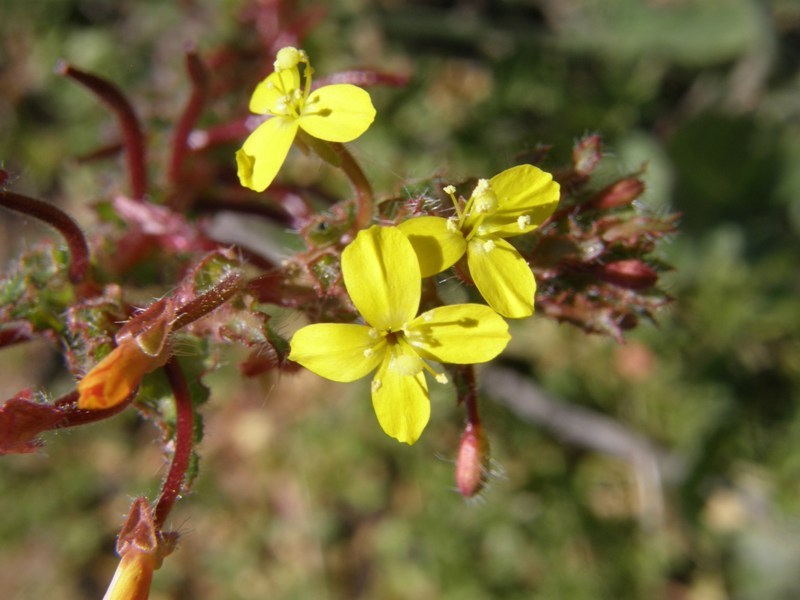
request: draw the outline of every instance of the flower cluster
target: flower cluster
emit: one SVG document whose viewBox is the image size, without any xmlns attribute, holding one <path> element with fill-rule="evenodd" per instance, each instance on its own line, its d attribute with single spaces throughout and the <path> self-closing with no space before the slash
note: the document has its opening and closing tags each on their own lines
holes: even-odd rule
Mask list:
<svg viewBox="0 0 800 600">
<path fill-rule="evenodd" d="M 313 324 L 300 329 L 293 337 L 290 358 L 317 373 L 334 381 L 347 382 L 357 380 L 377 368 L 371 387 L 373 405 L 380 424 L 386 433 L 402 442 L 415 443 L 428 421 L 430 413 L 428 393 L 424 372 L 429 371 L 439 383 L 448 381 L 444 373 L 436 373 L 426 360 L 443 363 L 466 364 L 486 362 L 496 357 L 505 347 L 509 339 L 508 326 L 491 308 L 477 304 L 464 304 L 438 307 L 417 315 L 421 297 L 420 266 L 411 243 L 398 228 L 374 226 L 361 232 L 342 254 L 342 272 L 347 291 L 366 324 Z"/>
<path fill-rule="evenodd" d="M 448 218 L 430 215 L 409 219 L 394 227 L 373 226 L 360 232 L 341 254 L 341 270 L 347 292 L 365 324 L 313 324 L 300 329 L 291 340 L 290 359 L 327 378 L 342 382 L 354 381 L 377 369 L 372 385 L 372 401 L 379 422 L 386 434 L 411 445 L 418 439 L 430 417 L 426 370 L 442 383 L 448 381 L 445 373 L 437 373 L 426 361 L 457 364 L 484 363 L 498 356 L 509 340 L 508 327 L 502 317 L 519 318 L 530 316 L 534 311 L 535 279 L 527 262 L 505 238 L 529 233 L 553 213 L 560 197 L 559 186 L 549 174 L 531 165 L 521 165 L 479 182 L 468 199 L 456 198 L 453 185 L 444 189 L 453 201 L 455 215 Z M 366 91 L 349 84 L 329 85 L 311 93 L 311 66 L 305 52 L 291 47 L 278 51 L 274 72 L 258 85 L 250 101 L 250 110 L 272 116 L 252 133 L 236 156 L 241 185 L 260 191 L 268 187 L 276 175 L 299 129 L 321 140 L 341 142 L 356 139 L 372 122 L 376 113 Z M 421 297 L 421 278 L 436 275 L 465 257 L 471 278 L 489 305 L 469 304 L 437 307 L 417 315 Z"/>
</svg>

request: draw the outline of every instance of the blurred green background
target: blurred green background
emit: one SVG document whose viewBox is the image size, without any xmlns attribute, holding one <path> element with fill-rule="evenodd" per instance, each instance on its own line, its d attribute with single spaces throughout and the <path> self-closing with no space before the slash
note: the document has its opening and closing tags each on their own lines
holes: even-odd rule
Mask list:
<svg viewBox="0 0 800 600">
<path fill-rule="evenodd" d="M 408 88 L 372 88 L 379 121 L 351 147 L 384 195 L 439 172 L 453 178 L 491 176 L 540 144 L 552 145 L 551 163 L 568 161 L 574 141 L 589 132 L 602 134 L 607 153 L 596 185 L 646 166 L 642 211 L 681 211 L 681 234 L 659 247 L 659 257 L 676 265 L 663 284 L 676 299 L 655 325 L 643 324 L 621 344 L 536 318 L 514 325 L 514 339 L 505 356 L 528 366 L 551 401 L 614 421 L 619 438 L 645 440 L 657 462 L 600 453 L 591 427 L 583 440 L 563 442 L 557 432 L 486 398 L 481 405 L 493 452 L 493 476 L 478 500 L 464 501 L 454 490 L 453 463 L 463 418 L 449 390 L 436 390 L 431 423 L 419 443 L 409 448 L 386 438 L 374 421 L 366 384 L 334 385 L 309 374 L 241 381 L 235 366 L 240 353 L 224 353 L 222 368 L 210 376 L 201 477 L 172 513 L 171 524 L 183 534 L 180 547 L 156 574 L 152 598 L 444 598 L 568 598 L 763 599 L 800 597 L 800 235 L 800 4 L 794 0 L 537 0 L 405 2 L 394 0 L 343 0 L 316 4 L 328 12 L 304 44 L 319 75 L 360 66 L 412 75 Z M 0 159 L 14 178 L 14 189 L 60 203 L 91 228 L 90 203 L 114 192 L 122 180 L 117 163 L 79 164 L 73 159 L 115 139 L 115 123 L 90 94 L 52 73 L 59 57 L 110 78 L 128 92 L 149 127 L 154 162 L 188 93 L 181 52 L 189 40 L 203 53 L 236 38 L 243 1 L 5 0 L 0 7 Z M 0 588 L 3 598 L 99 598 L 115 567 L 114 539 L 133 495 L 155 495 L 165 468 L 154 429 L 130 411 L 105 423 L 48 436 L 43 453 L 0 459 Z M 56 354 L 41 343 L 2 350 L 0 390 L 4 399 L 24 387 L 43 387 L 58 395 L 74 386 Z M 5 263 L 45 232 L 37 224 L 0 214 L 0 255 Z M 251 90 L 242 89 L 234 104 L 245 103 Z"/>
</svg>

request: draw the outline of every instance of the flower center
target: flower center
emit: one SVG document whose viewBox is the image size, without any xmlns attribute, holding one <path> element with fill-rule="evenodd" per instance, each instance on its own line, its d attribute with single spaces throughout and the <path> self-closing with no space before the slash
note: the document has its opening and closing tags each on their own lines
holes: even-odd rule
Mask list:
<svg viewBox="0 0 800 600">
<path fill-rule="evenodd" d="M 455 196 L 455 187 L 451 185 L 446 186 L 443 191 L 450 196 L 456 211 L 456 217 L 452 217 L 448 222 L 448 230 L 453 231 L 460 230 L 467 242 L 476 236 L 480 237 L 487 234 L 486 228 L 482 226 L 484 219 L 497 211 L 498 199 L 490 184 L 488 179 L 480 179 L 462 210 L 461 203 Z"/>
<path fill-rule="evenodd" d="M 405 376 L 415 376 L 424 370 L 433 375 L 437 382 L 442 383 L 447 383 L 448 379 L 446 374 L 437 372 L 424 360 L 420 356 L 409 340 L 405 331 L 388 331 L 382 334 L 384 338 L 389 346 L 390 359 L 389 368 L 398 373 Z"/>
</svg>

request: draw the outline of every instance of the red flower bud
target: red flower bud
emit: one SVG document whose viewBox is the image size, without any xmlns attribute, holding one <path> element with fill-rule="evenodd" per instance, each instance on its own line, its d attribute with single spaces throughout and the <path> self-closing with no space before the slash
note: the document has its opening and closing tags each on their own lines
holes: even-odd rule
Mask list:
<svg viewBox="0 0 800 600">
<path fill-rule="evenodd" d="M 636 259 L 626 259 L 602 265 L 596 275 L 601 279 L 605 281 L 624 288 L 635 290 L 642 290 L 652 287 L 657 282 L 658 276 L 658 272 L 640 260 Z"/>
<path fill-rule="evenodd" d="M 591 199 L 589 203 L 593 208 L 606 209 L 625 206 L 631 203 L 643 193 L 645 186 L 643 182 L 636 178 L 623 178 L 611 184 L 599 192 L 596 196 Z"/>
<path fill-rule="evenodd" d="M 461 437 L 455 473 L 456 484 L 460 493 L 467 498 L 475 496 L 483 487 L 486 482 L 488 473 L 489 447 L 488 441 L 480 425 L 468 423 Z"/>
<path fill-rule="evenodd" d="M 592 135 L 584 138 L 577 143 L 573 150 L 573 166 L 574 170 L 578 175 L 585 176 L 589 176 L 602 158 L 602 147 L 601 140 L 599 135 Z"/>
</svg>

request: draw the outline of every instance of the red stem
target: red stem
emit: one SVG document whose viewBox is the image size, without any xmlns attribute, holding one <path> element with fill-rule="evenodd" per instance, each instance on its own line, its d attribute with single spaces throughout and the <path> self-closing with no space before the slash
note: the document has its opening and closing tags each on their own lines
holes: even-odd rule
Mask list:
<svg viewBox="0 0 800 600">
<path fill-rule="evenodd" d="M 64 415 L 63 419 L 59 421 L 55 428 L 60 429 L 88 424 L 106 419 L 123 411 L 132 401 L 135 397 L 138 390 L 134 390 L 124 401 L 112 407 L 105 409 L 78 409 L 79 392 L 74 390 L 53 403 Z"/>
<path fill-rule="evenodd" d="M 374 210 L 374 195 L 370 184 L 360 167 L 351 154 L 342 143 L 330 143 L 331 146 L 337 154 L 341 162 L 342 169 L 350 180 L 356 194 L 356 216 L 354 224 L 354 233 L 369 226 L 372 221 Z"/>
<path fill-rule="evenodd" d="M 191 399 L 183 372 L 177 361 L 173 356 L 164 368 L 175 399 L 176 415 L 175 446 L 171 465 L 155 507 L 154 514 L 154 521 L 156 530 L 161 530 L 172 508 L 182 491 L 184 479 L 190 463 L 194 433 L 194 412 Z"/>
<path fill-rule="evenodd" d="M 172 146 L 172 154 L 169 166 L 168 178 L 173 185 L 179 181 L 182 166 L 189 148 L 189 136 L 200 115 L 205 104 L 208 91 L 208 73 L 198 55 L 193 49 L 186 53 L 186 67 L 192 86 L 191 95 L 174 131 Z"/>
<path fill-rule="evenodd" d="M 475 370 L 473 365 L 463 365 L 460 370 L 463 378 L 463 383 L 465 387 L 463 391 L 463 395 L 460 399 L 464 404 L 467 412 L 468 424 L 475 426 L 480 426 L 481 422 L 478 410 L 478 403 L 477 386 L 475 374 Z"/>
<path fill-rule="evenodd" d="M 232 271 L 222 280 L 210 290 L 179 307 L 177 315 L 171 325 L 171 330 L 175 331 L 204 316 L 231 298 L 243 287 L 244 279 L 242 273 L 238 271 Z"/>
<path fill-rule="evenodd" d="M 75 221 L 68 215 L 54 205 L 19 194 L 5 190 L 0 190 L 0 205 L 43 221 L 58 230 L 65 239 L 69 249 L 70 257 L 69 277 L 71 282 L 75 284 L 82 282 L 86 277 L 90 263 L 89 249 L 83 233 Z"/>
<path fill-rule="evenodd" d="M 80 83 L 92 92 L 114 112 L 121 126 L 126 154 L 132 195 L 134 199 L 142 200 L 147 192 L 147 174 L 146 170 L 144 137 L 137 117 L 131 105 L 119 89 L 113 84 L 93 74 L 76 69 L 64 61 L 60 61 L 56 68 L 56 72 L 61 75 L 67 76 Z"/>
</svg>

